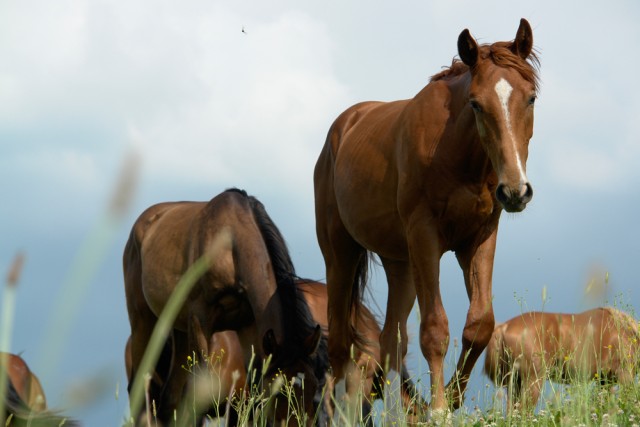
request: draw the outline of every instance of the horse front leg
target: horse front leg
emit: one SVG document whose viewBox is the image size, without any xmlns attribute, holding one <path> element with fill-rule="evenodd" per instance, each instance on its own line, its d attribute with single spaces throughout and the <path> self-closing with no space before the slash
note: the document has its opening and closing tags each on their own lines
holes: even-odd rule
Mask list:
<svg viewBox="0 0 640 427">
<path fill-rule="evenodd" d="M 442 412 L 447 409 L 444 390 L 444 370 L 443 366 L 449 342 L 449 332 L 448 321 L 441 297 L 439 284 L 440 260 L 442 253 L 437 230 L 433 225 L 420 219 L 407 230 L 411 268 L 421 316 L 420 329 L 420 344 L 421 350 L 429 366 L 431 386 L 431 411 Z M 424 218 L 424 214 L 417 217 Z"/>
<path fill-rule="evenodd" d="M 466 288 L 470 303 L 462 336 L 462 350 L 459 357 L 456 370 L 447 387 L 448 394 L 451 398 L 452 408 L 457 409 L 463 404 L 464 396 L 471 372 L 477 360 L 488 344 L 492 335 L 495 322 L 492 305 L 492 275 L 496 238 L 497 233 L 495 231 L 480 245 L 456 252 L 458 260 L 463 272 Z"/>
</svg>

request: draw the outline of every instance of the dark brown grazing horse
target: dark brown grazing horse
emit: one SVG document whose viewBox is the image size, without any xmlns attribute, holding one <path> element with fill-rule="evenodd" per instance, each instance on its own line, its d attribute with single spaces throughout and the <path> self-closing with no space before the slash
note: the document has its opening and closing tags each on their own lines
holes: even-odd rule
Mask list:
<svg viewBox="0 0 640 427">
<path fill-rule="evenodd" d="M 297 383 L 294 387 L 297 400 L 310 418 L 314 414 L 313 400 L 319 381 L 316 377 L 312 357 L 318 347 L 321 336 L 320 327 L 314 323 L 304 300 L 298 293 L 295 284 L 295 271 L 283 237 L 258 200 L 237 189 L 223 192 L 208 202 L 178 202 L 157 204 L 144 211 L 133 226 L 123 257 L 126 297 L 131 329 L 132 379 L 135 376 L 159 315 L 167 303 L 179 279 L 194 262 L 204 256 L 210 257 L 210 268 L 197 282 L 176 318 L 172 332 L 173 354 L 167 379 L 162 384 L 153 373 L 149 393 L 157 408 L 157 420 L 164 425 L 170 420 L 183 397 L 189 373 L 180 368 L 190 355 L 200 353 L 201 343 L 218 330 L 236 329 L 244 351 L 243 359 L 248 365 L 254 347 L 259 362 L 269 355 L 273 357 L 266 376 L 269 380 L 280 371 L 287 379 L 305 375 L 304 388 Z M 222 242 L 223 248 L 212 254 L 208 249 L 222 232 L 230 237 Z M 273 415 L 278 422 L 287 418 L 286 403 L 279 402 Z M 131 413 L 134 420 L 142 418 L 140 413 Z"/>
<path fill-rule="evenodd" d="M 535 407 L 545 380 L 568 383 L 597 379 L 603 384 L 613 382 L 632 383 L 639 368 L 637 348 L 640 338 L 637 321 L 625 313 L 608 307 L 594 309 L 576 314 L 534 312 L 525 313 L 497 326 L 487 347 L 484 371 L 498 387 L 513 387 L 509 395 L 509 407 L 519 402 L 528 407 Z"/>
<path fill-rule="evenodd" d="M 38 378 L 31 370 L 22 357 L 9 353 L 0 353 L 0 357 L 6 360 L 7 392 L 4 404 L 5 412 L 0 422 L 11 417 L 8 426 L 27 426 L 39 427 L 78 426 L 76 421 L 48 410 L 44 391 Z"/>
<path fill-rule="evenodd" d="M 388 281 L 388 301 L 384 327 L 380 339 L 383 358 L 390 357 L 390 367 L 396 371 L 407 350 L 407 318 L 417 297 L 421 316 L 420 347 L 431 371 L 432 409 L 446 409 L 443 364 L 449 341 L 448 322 L 440 294 L 439 267 L 441 256 L 448 251 L 455 252 L 462 270 L 470 303 L 462 338 L 462 350 L 455 373 L 448 387 L 455 409 L 461 405 L 471 370 L 491 337 L 494 324 L 491 283 L 498 224 L 502 210 L 518 212 L 525 208 L 534 193 L 525 173 L 529 141 L 533 133 L 534 103 L 537 91 L 537 58 L 533 52 L 533 36 L 529 23 L 522 18 L 514 41 L 479 45 L 466 29 L 460 34 L 457 43 L 460 60 L 455 60 L 450 67 L 432 77 L 429 84 L 412 99 L 390 102 L 363 102 L 350 107 L 333 122 L 316 165 L 314 176 L 317 238 L 324 257 L 329 295 L 329 353 L 332 366 L 337 376 L 346 378 L 349 394 L 349 348 L 359 341 L 354 329 L 349 327 L 350 312 L 360 305 L 362 289 L 365 285 L 369 253 L 376 253 L 381 261 Z"/>
<path fill-rule="evenodd" d="M 232 399 L 236 396 L 241 395 L 246 388 L 246 371 L 243 360 L 243 352 L 236 331 L 221 331 L 213 334 L 208 344 L 207 355 L 212 359 L 209 365 L 213 367 L 213 373 L 221 382 L 216 402 L 225 402 L 225 398 Z M 359 332 L 365 337 L 367 345 L 364 351 L 357 354 L 358 365 L 363 371 L 362 396 L 372 400 L 381 396 L 384 385 L 378 340 L 381 331 L 374 315 L 363 305 L 356 323 Z M 306 300 L 314 320 L 320 325 L 325 336 L 328 332 L 327 307 L 327 288 L 325 284 L 315 281 L 301 279 L 296 282 L 298 289 Z M 410 419 L 418 420 L 426 411 L 426 407 L 406 368 L 403 363 L 401 396 L 404 405 L 409 411 Z M 125 350 L 125 362 L 128 378 L 131 374 L 131 352 L 129 338 Z M 212 416 L 225 414 L 225 407 L 219 407 L 209 412 Z M 364 415 L 369 413 L 372 401 L 366 401 L 363 410 Z M 236 425 L 237 417 L 233 413 L 228 425 Z M 331 418 L 332 414 L 325 414 L 325 418 Z M 234 371 L 239 375 L 234 379 Z M 327 403 L 325 409 L 332 406 Z M 165 361 L 170 358 L 165 355 Z"/>
</svg>

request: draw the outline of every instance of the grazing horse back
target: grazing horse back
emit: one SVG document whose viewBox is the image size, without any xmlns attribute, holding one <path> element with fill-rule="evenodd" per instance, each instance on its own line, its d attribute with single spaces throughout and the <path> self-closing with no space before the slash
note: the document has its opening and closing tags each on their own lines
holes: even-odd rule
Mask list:
<svg viewBox="0 0 640 427">
<path fill-rule="evenodd" d="M 145 298 L 153 312 L 159 315 L 181 277 L 193 261 L 183 248 L 192 246 L 190 230 L 199 211 L 204 207 L 205 203 L 191 202 L 175 202 L 155 205 L 145 211 L 138 219 L 134 225 L 132 234 L 135 238 L 135 247 L 139 250 L 140 274 Z"/>
</svg>

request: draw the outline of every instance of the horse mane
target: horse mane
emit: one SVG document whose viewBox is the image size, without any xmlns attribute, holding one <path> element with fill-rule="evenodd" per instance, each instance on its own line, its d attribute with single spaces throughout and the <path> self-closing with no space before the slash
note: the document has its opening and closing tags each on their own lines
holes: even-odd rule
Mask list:
<svg viewBox="0 0 640 427">
<path fill-rule="evenodd" d="M 538 54 L 534 48 L 526 60 L 522 58 L 511 50 L 513 42 L 496 42 L 492 44 L 484 44 L 479 46 L 479 57 L 484 60 L 488 59 L 492 61 L 496 66 L 515 69 L 528 82 L 534 85 L 536 93 L 539 88 L 539 76 L 538 72 L 540 64 Z M 458 58 L 454 57 L 452 64 L 430 78 L 430 82 L 441 80 L 445 80 L 459 76 L 469 71 L 469 67 Z"/>
<path fill-rule="evenodd" d="M 283 307 L 285 343 L 288 349 L 296 349 L 309 337 L 313 334 L 316 325 L 303 294 L 299 292 L 296 284 L 297 276 L 285 239 L 266 211 L 265 207 L 259 200 L 242 190 L 232 188 L 227 190 L 239 193 L 246 197 L 264 241 L 268 251 L 277 285 L 277 292 Z M 309 364 L 315 368 L 317 378 L 320 380 L 324 379 L 324 374 L 329 367 L 326 337 L 322 337 L 319 347 L 314 356 L 308 360 Z M 285 358 L 292 360 L 298 359 L 301 355 L 295 351 L 286 351 Z"/>
</svg>

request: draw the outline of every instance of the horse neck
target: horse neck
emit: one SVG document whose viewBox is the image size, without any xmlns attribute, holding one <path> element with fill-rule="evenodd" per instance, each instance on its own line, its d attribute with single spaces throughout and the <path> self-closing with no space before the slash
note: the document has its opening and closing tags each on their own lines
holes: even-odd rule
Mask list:
<svg viewBox="0 0 640 427">
<path fill-rule="evenodd" d="M 274 331 L 276 338 L 280 341 L 284 336 L 285 327 L 281 314 L 284 308 L 281 302 L 275 275 L 271 267 L 271 260 L 260 235 L 249 236 L 248 233 L 237 233 L 234 239 L 234 253 L 240 255 L 234 256 L 235 270 L 235 275 L 244 288 L 255 319 L 256 333 L 251 334 L 257 351 L 261 352 L 262 346 L 261 339 L 270 328 Z"/>
<path fill-rule="evenodd" d="M 462 176 L 475 183 L 485 182 L 495 176 L 490 160 L 484 149 L 478 132 L 474 113 L 468 105 L 469 93 L 469 87 L 471 79 L 469 72 L 464 73 L 444 80 L 431 83 L 445 85 L 448 92 L 448 98 L 446 104 L 447 112 L 450 119 L 442 135 L 442 139 L 437 150 L 443 153 L 441 158 L 447 160 L 449 169 L 459 171 L 458 176 Z M 421 93 L 415 99 L 420 102 Z"/>
</svg>

